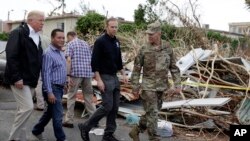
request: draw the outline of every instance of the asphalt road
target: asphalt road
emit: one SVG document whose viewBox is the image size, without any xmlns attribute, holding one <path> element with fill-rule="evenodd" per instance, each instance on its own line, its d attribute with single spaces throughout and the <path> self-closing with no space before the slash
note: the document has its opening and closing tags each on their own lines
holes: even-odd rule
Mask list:
<svg viewBox="0 0 250 141">
<path fill-rule="evenodd" d="M 6 89 L 0 88 L 0 141 L 7 141 L 8 139 L 9 134 L 14 118 L 16 110 L 16 103 L 10 90 Z M 80 133 L 77 124 L 85 121 L 86 119 L 85 118 L 81 118 L 81 114 L 84 108 L 84 106 L 78 104 L 75 109 L 75 125 L 74 129 L 64 128 L 68 141 L 81 141 Z M 128 134 L 131 128 L 128 124 L 127 126 L 125 119 L 122 117 L 118 117 L 117 120 L 118 127 L 115 133 L 115 135 L 119 140 L 124 141 L 131 141 L 130 136 L 129 138 Z M 34 111 L 32 115 L 29 120 L 27 127 L 26 135 L 29 139 L 31 135 L 31 131 L 32 127 L 36 124 L 43 112 L 39 111 Z M 53 130 L 52 126 L 52 122 L 51 122 L 46 126 L 44 134 L 46 137 L 48 141 L 56 141 Z M 92 133 L 90 136 L 91 141 L 99 141 L 103 140 L 101 135 L 96 135 Z M 165 138 L 161 140 L 163 141 L 185 141 L 182 139 L 180 139 L 176 137 L 173 137 L 169 138 Z M 147 133 L 140 134 L 141 141 L 146 141 L 148 140 Z M 105 118 L 100 121 L 99 125 L 100 125 L 99 129 L 104 129 L 105 127 Z"/>
</svg>

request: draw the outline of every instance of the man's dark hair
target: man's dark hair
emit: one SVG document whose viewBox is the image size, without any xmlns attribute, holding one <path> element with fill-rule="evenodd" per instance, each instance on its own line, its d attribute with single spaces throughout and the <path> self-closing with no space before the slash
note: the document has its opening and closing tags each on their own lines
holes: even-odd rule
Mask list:
<svg viewBox="0 0 250 141">
<path fill-rule="evenodd" d="M 53 31 L 52 29 L 51 36 L 53 39 L 55 37 L 57 32 L 65 32 L 61 29 L 54 29 Z"/>
<path fill-rule="evenodd" d="M 67 34 L 67 36 L 70 36 L 75 37 L 77 35 L 76 32 L 72 31 L 69 31 Z"/>
</svg>

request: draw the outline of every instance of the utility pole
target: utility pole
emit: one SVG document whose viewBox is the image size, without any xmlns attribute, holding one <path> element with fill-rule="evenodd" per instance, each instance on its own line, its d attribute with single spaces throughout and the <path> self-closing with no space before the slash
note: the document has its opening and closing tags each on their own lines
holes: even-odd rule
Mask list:
<svg viewBox="0 0 250 141">
<path fill-rule="evenodd" d="M 62 15 L 66 14 L 65 13 L 64 11 L 65 9 L 65 2 L 64 4 L 65 0 L 62 0 Z"/>
<path fill-rule="evenodd" d="M 12 9 L 8 11 L 7 19 L 9 22 L 10 18 L 10 12 L 15 11 Z"/>
<path fill-rule="evenodd" d="M 27 10 L 24 10 L 24 16 L 23 20 L 25 21 L 26 16 L 27 12 Z"/>
</svg>

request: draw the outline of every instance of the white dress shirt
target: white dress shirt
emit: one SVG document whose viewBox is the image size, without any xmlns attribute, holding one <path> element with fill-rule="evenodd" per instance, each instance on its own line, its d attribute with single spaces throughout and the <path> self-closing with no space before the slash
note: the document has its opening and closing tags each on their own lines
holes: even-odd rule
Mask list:
<svg viewBox="0 0 250 141">
<path fill-rule="evenodd" d="M 39 42 L 39 34 L 40 33 L 36 32 L 35 31 L 28 23 L 29 31 L 30 29 L 29 37 L 33 39 L 34 42 L 37 46 L 38 48 Z"/>
</svg>

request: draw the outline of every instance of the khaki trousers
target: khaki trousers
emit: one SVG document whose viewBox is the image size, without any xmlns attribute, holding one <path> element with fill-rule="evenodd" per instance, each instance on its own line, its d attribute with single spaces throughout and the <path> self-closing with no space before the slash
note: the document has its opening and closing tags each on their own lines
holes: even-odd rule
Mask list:
<svg viewBox="0 0 250 141">
<path fill-rule="evenodd" d="M 36 104 L 37 108 L 44 109 L 44 98 L 42 92 L 42 81 L 39 79 L 37 87 L 36 86 L 35 91 L 36 101 L 37 99 Z"/>
<path fill-rule="evenodd" d="M 79 87 L 79 85 L 81 85 L 83 96 L 84 94 L 84 101 L 85 107 L 89 114 L 92 115 L 96 109 L 95 104 L 93 102 L 93 90 L 91 82 L 92 78 L 84 78 L 72 77 L 70 78 L 73 82 L 74 86 L 73 86 L 69 88 L 67 103 L 67 112 L 65 118 L 65 122 L 69 123 L 73 123 L 74 114 L 74 110 L 76 98 L 75 96 Z"/>
<path fill-rule="evenodd" d="M 17 107 L 17 111 L 15 116 L 14 123 L 11 129 L 10 133 L 9 140 L 17 140 L 21 138 L 21 136 L 26 135 L 25 131 L 26 129 L 26 124 L 28 120 L 32 113 L 34 107 L 33 103 L 32 96 L 34 93 L 34 88 L 32 88 L 26 85 L 23 86 L 23 89 L 19 89 L 12 85 L 11 84 L 11 89 L 13 93 L 14 97 L 16 101 Z"/>
</svg>

